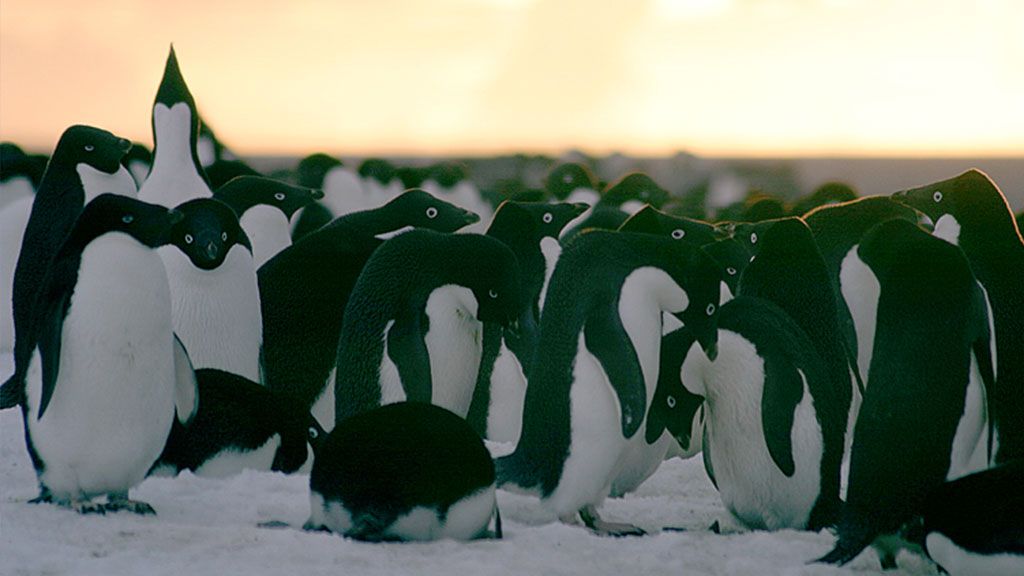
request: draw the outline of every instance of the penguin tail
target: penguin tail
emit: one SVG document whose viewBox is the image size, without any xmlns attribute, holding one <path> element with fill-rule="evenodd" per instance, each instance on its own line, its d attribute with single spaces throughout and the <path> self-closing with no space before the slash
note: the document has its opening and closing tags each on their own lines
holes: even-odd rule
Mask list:
<svg viewBox="0 0 1024 576">
<path fill-rule="evenodd" d="M 24 391 L 23 380 L 16 371 L 0 388 L 0 410 L 4 410 L 22 405 L 24 401 Z"/>
</svg>

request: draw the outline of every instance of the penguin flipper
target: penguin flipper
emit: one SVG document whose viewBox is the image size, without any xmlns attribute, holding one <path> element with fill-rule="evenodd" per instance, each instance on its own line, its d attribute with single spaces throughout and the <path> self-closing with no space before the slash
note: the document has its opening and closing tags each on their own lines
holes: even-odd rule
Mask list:
<svg viewBox="0 0 1024 576">
<path fill-rule="evenodd" d="M 617 310 L 612 306 L 603 312 L 599 312 L 588 318 L 584 331 L 586 348 L 597 358 L 608 377 L 620 403 L 622 432 L 625 438 L 631 438 L 637 431 L 644 420 L 646 405 L 646 390 L 641 366 L 632 342 L 621 323 Z"/>
<path fill-rule="evenodd" d="M 40 353 L 42 373 L 42 383 L 40 403 L 36 419 L 41 419 L 46 410 L 54 392 L 59 372 L 62 341 L 63 323 L 66 312 L 70 305 L 69 292 L 63 292 L 58 295 L 47 310 L 44 322 L 40 328 L 36 344 Z"/>
<path fill-rule="evenodd" d="M 15 372 L 0 388 L 0 411 L 21 405 L 24 400 L 24 380 Z"/>
<path fill-rule="evenodd" d="M 199 400 L 198 385 L 194 369 L 186 349 L 176 334 L 174 334 L 173 343 L 174 352 L 175 388 L 174 392 L 175 410 L 179 422 L 184 425 L 188 424 L 194 417 L 198 411 Z"/>
<path fill-rule="evenodd" d="M 482 328 L 482 346 L 481 361 L 469 409 L 466 416 L 466 420 L 482 438 L 487 438 L 487 424 L 491 399 L 491 381 L 493 373 L 494 364 L 500 352 L 503 330 L 499 325 L 491 323 L 485 323 Z"/>
<path fill-rule="evenodd" d="M 431 403 L 432 397 L 432 382 L 429 353 L 426 346 L 423 327 L 419 318 L 421 314 L 417 311 L 405 317 L 397 319 L 388 333 L 387 340 L 387 354 L 397 368 L 408 401 Z"/>
<path fill-rule="evenodd" d="M 777 466 L 787 477 L 791 477 L 795 472 L 792 442 L 792 430 L 796 408 L 803 396 L 804 386 L 803 377 L 795 365 L 787 358 L 780 358 L 773 354 L 764 359 L 764 388 L 761 401 L 761 414 L 763 431 L 770 456 Z"/>
</svg>

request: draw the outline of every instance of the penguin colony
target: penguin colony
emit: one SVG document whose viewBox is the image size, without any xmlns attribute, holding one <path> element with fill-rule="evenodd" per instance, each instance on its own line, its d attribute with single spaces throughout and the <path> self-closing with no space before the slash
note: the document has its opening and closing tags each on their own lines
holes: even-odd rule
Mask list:
<svg viewBox="0 0 1024 576">
<path fill-rule="evenodd" d="M 844 185 L 829 184 L 793 206 L 756 194 L 731 219 L 701 220 L 646 174 L 632 173 L 602 187 L 584 165 L 566 162 L 550 171 L 545 188 L 493 203 L 478 191 L 458 164 L 398 168 L 377 158 L 353 167 L 321 153 L 303 159 L 288 182 L 261 175 L 233 156 L 201 121 L 172 48 L 152 110 L 153 152 L 98 128 L 73 125 L 62 135 L 45 166 L 12 144 L 3 144 L 0 202 L 4 302 L 0 346 L 14 354 L 15 369 L 0 388 L 0 408 L 20 408 L 41 501 L 89 512 L 156 513 L 128 495 L 148 474 L 232 475 L 246 468 L 310 474 L 310 515 L 305 527 L 369 541 L 501 537 L 498 487 L 531 492 L 557 517 L 604 535 L 642 535 L 643 528 L 601 518 L 602 501 L 634 491 L 668 457 L 700 454 L 726 508 L 748 529 L 835 530 L 836 544 L 819 562 L 845 563 L 872 547 L 887 568 L 901 547 L 919 551 L 953 574 L 1024 574 L 1024 242 L 1013 213 L 997 185 L 977 170 L 887 197 L 860 198 Z M 493 460 L 484 438 L 509 448 Z"/>
</svg>

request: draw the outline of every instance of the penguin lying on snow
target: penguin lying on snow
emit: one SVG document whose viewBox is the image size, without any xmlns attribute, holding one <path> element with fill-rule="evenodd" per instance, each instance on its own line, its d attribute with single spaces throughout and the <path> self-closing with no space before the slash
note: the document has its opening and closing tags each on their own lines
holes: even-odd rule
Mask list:
<svg viewBox="0 0 1024 576">
<path fill-rule="evenodd" d="M 132 196 L 137 192 L 131 177 L 119 162 L 130 147 L 130 142 L 98 128 L 76 125 L 65 130 L 57 144 L 32 203 L 14 273 L 11 295 L 13 317 L 15 374 L 11 380 L 21 381 L 25 376 L 35 339 L 31 328 L 34 309 L 46 272 L 86 203 L 105 191 Z M 9 408 L 21 402 L 22 398 L 14 389 L 5 387 L 0 392 L 0 408 Z"/>
<path fill-rule="evenodd" d="M 903 220 L 892 220 L 874 227 L 863 240 L 858 250 L 860 259 L 868 265 L 880 284 L 875 338 L 866 394 L 856 425 L 851 458 L 847 503 L 842 514 L 837 545 L 820 561 L 845 564 L 882 535 L 893 533 L 919 511 L 924 496 L 944 480 L 972 471 L 977 451 L 986 454 L 984 391 L 992 382 L 988 326 L 985 302 L 962 251 Z M 895 567 L 893 551 L 886 546 L 880 553 L 883 567 Z"/>
<path fill-rule="evenodd" d="M 128 500 L 128 490 L 142 481 L 166 441 L 175 412 L 182 423 L 193 417 L 196 404 L 195 380 L 186 353 L 173 336 L 169 290 L 160 259 L 152 248 L 167 242 L 170 226 L 183 216 L 178 212 L 125 197 L 103 194 L 88 204 L 52 263 L 37 310 L 33 362 L 39 368 L 30 371 L 23 408 L 28 449 L 41 486 L 39 501 L 55 501 L 83 512 L 127 509 L 139 513 L 154 513 L 148 504 Z M 108 494 L 107 505 L 90 504 L 91 497 Z"/>
<path fill-rule="evenodd" d="M 642 428 L 657 381 L 663 311 L 674 314 L 691 329 L 709 355 L 714 356 L 719 278 L 709 257 L 687 244 L 647 235 L 594 231 L 582 234 L 566 248 L 553 275 L 541 322 L 540 340 L 529 379 L 523 417 L 522 434 L 515 453 L 497 460 L 500 482 L 539 492 L 544 503 L 566 522 L 579 513 L 587 526 L 602 534 L 622 535 L 643 533 L 636 527 L 603 522 L 595 510 L 620 474 L 636 477 L 636 469 L 622 469 L 626 460 L 644 469 L 663 459 L 670 439 L 651 447 L 638 431 Z"/>
<path fill-rule="evenodd" d="M 496 500 L 494 464 L 484 444 L 463 419 L 442 408 L 423 403 L 402 402 L 370 410 L 342 421 L 326 438 L 317 452 L 310 478 L 311 514 L 305 529 L 326 529 L 358 540 L 377 541 L 400 540 L 472 539 L 486 535 L 491 517 L 495 519 L 496 537 L 502 537 Z"/>
<path fill-rule="evenodd" d="M 186 469 L 202 476 L 226 476 L 239 473 L 245 469 L 278 471 L 285 473 L 297 472 L 306 462 L 309 455 L 308 446 L 316 447 L 322 439 L 323 430 L 304 407 L 294 400 L 237 375 L 214 369 L 199 369 L 194 372 L 198 387 L 199 407 L 194 419 L 186 425 L 174 423 L 163 451 L 149 473 L 154 475 L 176 474 Z"/>
</svg>

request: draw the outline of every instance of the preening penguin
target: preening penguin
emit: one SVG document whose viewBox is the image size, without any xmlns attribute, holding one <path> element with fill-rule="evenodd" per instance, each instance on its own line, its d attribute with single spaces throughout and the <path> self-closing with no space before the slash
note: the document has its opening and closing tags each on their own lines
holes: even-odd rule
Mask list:
<svg viewBox="0 0 1024 576">
<path fill-rule="evenodd" d="M 148 504 L 128 501 L 128 490 L 139 483 L 161 452 L 175 414 L 184 422 L 194 414 L 196 393 L 193 372 L 184 351 L 172 333 L 169 289 L 161 262 L 153 248 L 167 242 L 170 227 L 183 216 L 178 212 L 117 195 L 103 194 L 88 204 L 54 259 L 34 317 L 33 361 L 41 369 L 29 371 L 22 411 L 25 420 L 27 445 L 42 489 L 38 501 L 53 501 L 85 511 L 130 510 L 139 513 L 153 513 Z M 89 504 L 91 497 L 108 494 L 107 505 Z"/>
<path fill-rule="evenodd" d="M 868 265 L 880 284 L 876 328 L 867 388 L 856 426 L 851 458 L 847 500 L 839 526 L 839 539 L 834 549 L 820 560 L 840 564 L 850 561 L 879 536 L 896 532 L 902 524 L 919 512 L 924 496 L 946 479 L 973 471 L 979 450 L 984 457 L 988 447 L 985 435 L 985 388 L 992 382 L 988 320 L 984 297 L 961 250 L 902 220 L 893 220 L 878 225 L 865 236 L 858 251 L 860 259 Z M 892 550 L 880 550 L 883 566 L 894 566 Z"/>
<path fill-rule="evenodd" d="M 496 537 L 501 537 L 495 490 L 494 464 L 484 444 L 463 419 L 442 408 L 424 403 L 400 402 L 361 413 L 341 421 L 317 451 L 310 478 L 311 513 L 306 529 L 326 529 L 358 540 L 375 541 L 401 540 L 472 539 L 486 535 L 490 520 L 494 517 Z"/>
<path fill-rule="evenodd" d="M 641 430 L 657 383 L 663 312 L 675 314 L 693 333 L 704 349 L 714 357 L 719 277 L 710 258 L 690 245 L 648 235 L 595 231 L 582 234 L 567 246 L 553 274 L 541 322 L 540 338 L 526 394 L 521 437 L 515 452 L 497 461 L 500 482 L 539 492 L 543 502 L 565 521 L 580 513 L 587 526 L 603 534 L 639 534 L 634 526 L 605 523 L 595 509 L 607 495 L 620 473 L 632 474 L 634 470 L 622 470 L 626 460 L 638 461 L 634 452 L 649 450 Z M 667 442 L 659 454 L 650 452 L 651 459 L 663 460 Z"/>
</svg>

